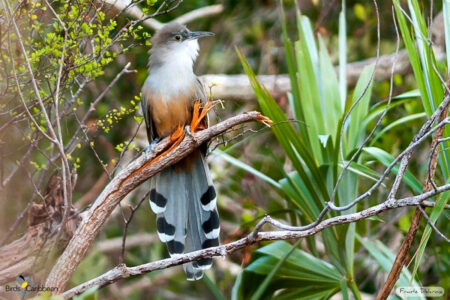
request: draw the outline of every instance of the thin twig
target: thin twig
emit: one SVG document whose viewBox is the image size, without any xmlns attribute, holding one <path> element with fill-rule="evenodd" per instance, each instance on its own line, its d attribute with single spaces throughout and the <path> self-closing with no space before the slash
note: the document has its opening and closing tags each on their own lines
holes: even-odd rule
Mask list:
<svg viewBox="0 0 450 300">
<path fill-rule="evenodd" d="M 450 239 L 443 234 L 436 226 L 432 221 L 426 212 L 422 207 L 422 205 L 417 205 L 417 210 L 418 208 L 427 221 L 428 225 L 442 238 L 447 242 L 449 242 L 450 244 Z"/>
<path fill-rule="evenodd" d="M 386 106 L 370 133 L 367 135 L 362 143 L 353 154 L 349 160 L 345 162 L 336 181 L 332 194 L 330 198 L 330 202 L 333 203 L 337 194 L 339 185 L 351 164 L 359 155 L 362 151 L 365 146 L 368 142 L 373 136 L 383 120 L 389 109 L 392 98 L 394 78 L 394 71 L 398 57 L 398 54 L 400 43 L 399 33 L 395 17 L 393 17 L 396 33 L 396 49 L 394 55 L 390 76 L 390 85 L 388 99 Z M 379 34 L 380 34 L 379 29 L 379 15 L 377 6 L 375 1 L 375 5 L 377 18 L 378 50 L 379 48 L 380 39 Z M 341 134 L 340 141 L 342 147 L 343 135 L 344 122 L 341 130 Z M 369 82 L 369 86 L 372 82 L 372 78 Z M 361 99 L 364 94 L 364 92 L 359 99 Z M 351 115 L 349 111 L 348 116 Z"/>
<path fill-rule="evenodd" d="M 80 130 L 84 130 L 83 127 L 91 115 L 95 110 L 98 104 L 124 74 L 135 73 L 138 71 L 134 70 L 130 70 L 129 68 L 131 64 L 129 61 L 125 66 L 114 78 L 108 85 L 97 97 L 94 101 L 90 103 L 89 110 L 85 114 L 81 120 L 80 125 L 77 129 L 73 135 L 73 137 L 70 141 L 65 148 L 68 153 L 72 153 L 76 147 L 75 142 Z"/>
<path fill-rule="evenodd" d="M 122 241 L 122 245 L 120 254 L 119 259 L 119 265 L 123 263 L 124 263 L 124 259 L 126 246 L 126 242 L 129 225 L 133 219 L 134 215 L 137 210 L 148 196 L 149 196 L 150 192 L 149 190 L 140 200 L 136 206 L 132 207 L 131 206 L 131 211 L 129 216 L 128 219 L 123 220 L 125 221 L 123 232 Z"/>
</svg>

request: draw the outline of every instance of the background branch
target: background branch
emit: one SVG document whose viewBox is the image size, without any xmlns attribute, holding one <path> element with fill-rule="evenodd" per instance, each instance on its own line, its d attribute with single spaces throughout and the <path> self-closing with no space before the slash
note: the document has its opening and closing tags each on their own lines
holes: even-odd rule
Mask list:
<svg viewBox="0 0 450 300">
<path fill-rule="evenodd" d="M 221 74 L 207 74 L 200 77 L 206 86 L 213 86 L 212 91 L 215 98 L 222 99 L 240 101 L 256 101 L 256 97 L 246 75 L 242 74 L 233 75 Z M 275 98 L 279 98 L 291 90 L 289 77 L 288 74 L 281 74 L 277 75 L 261 75 L 257 76 L 259 82 L 266 87 Z M 365 67 L 374 63 L 375 57 L 357 62 L 348 63 L 346 69 L 347 85 L 351 87 L 355 85 L 362 72 Z M 395 54 L 389 54 L 380 56 L 377 67 L 375 71 L 375 80 L 380 81 L 389 80 L 391 75 L 391 69 L 395 59 Z M 397 60 L 393 69 L 393 74 L 404 75 L 411 71 L 407 50 L 403 49 L 398 52 Z M 445 54 L 439 46 L 434 49 L 438 60 L 443 59 Z M 337 72 L 338 67 L 334 68 Z"/>
<path fill-rule="evenodd" d="M 143 246 L 148 245 L 159 240 L 156 234 L 142 233 L 138 233 L 127 237 L 126 244 L 125 248 L 128 248 L 136 246 Z M 123 240 L 122 236 L 117 238 L 109 239 L 101 241 L 96 244 L 97 249 L 102 252 L 111 252 L 120 251 L 123 244 Z"/>
<path fill-rule="evenodd" d="M 103 0 L 103 2 L 123 12 L 127 15 L 137 20 L 142 19 L 146 19 L 143 21 L 143 25 L 156 31 L 163 27 L 166 24 L 160 22 L 153 18 L 151 18 L 142 12 L 142 10 L 135 4 L 131 4 L 131 1 L 113 0 Z M 183 24 L 187 24 L 196 20 L 202 18 L 219 14 L 223 12 L 223 4 L 218 4 L 216 5 L 206 6 L 189 12 L 173 20 L 173 22 L 177 22 Z"/>
</svg>

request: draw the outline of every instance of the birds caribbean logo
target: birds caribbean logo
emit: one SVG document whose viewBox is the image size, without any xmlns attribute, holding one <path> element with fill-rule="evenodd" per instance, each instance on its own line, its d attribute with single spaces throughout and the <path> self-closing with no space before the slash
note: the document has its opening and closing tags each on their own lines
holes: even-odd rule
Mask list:
<svg viewBox="0 0 450 300">
<path fill-rule="evenodd" d="M 20 274 L 17 278 L 16 276 L 15 286 L 21 290 L 17 291 L 19 295 L 27 295 L 32 292 L 33 283 L 30 277 L 21 275 Z"/>
</svg>

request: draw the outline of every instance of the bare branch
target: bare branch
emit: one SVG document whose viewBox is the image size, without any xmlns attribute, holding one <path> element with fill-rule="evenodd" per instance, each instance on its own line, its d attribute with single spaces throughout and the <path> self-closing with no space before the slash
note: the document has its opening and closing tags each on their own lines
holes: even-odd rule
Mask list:
<svg viewBox="0 0 450 300">
<path fill-rule="evenodd" d="M 417 205 L 417 208 L 425 218 L 426 219 L 429 226 L 443 239 L 447 242 L 450 243 L 450 239 L 443 234 L 436 226 L 432 221 L 424 209 L 421 205 Z"/>
<path fill-rule="evenodd" d="M 131 1 L 113 0 L 101 0 L 105 3 L 109 5 L 114 7 L 120 11 L 122 11 L 127 15 L 135 19 L 141 19 L 147 17 L 136 5 L 130 5 Z M 160 22 L 154 19 L 148 19 L 142 23 L 144 24 L 144 25 L 151 28 L 155 28 L 160 24 L 162 24 Z"/>
<path fill-rule="evenodd" d="M 198 19 L 215 15 L 222 13 L 224 9 L 222 4 L 218 4 L 216 5 L 206 6 L 192 11 L 185 14 L 175 19 L 174 22 L 177 22 L 181 24 L 187 24 L 192 22 Z"/>
<path fill-rule="evenodd" d="M 127 15 L 135 19 L 147 19 L 142 23 L 146 26 L 156 31 L 163 27 L 165 24 L 160 22 L 153 18 L 151 18 L 142 12 L 142 10 L 136 5 L 131 5 L 130 1 L 116 0 L 101 0 L 105 3 L 116 8 L 117 9 L 124 12 Z M 219 14 L 223 12 L 223 4 L 219 4 L 215 5 L 207 6 L 191 11 L 173 20 L 173 22 L 177 22 L 183 24 L 187 24 L 198 19 Z"/>
<path fill-rule="evenodd" d="M 119 258 L 119 264 L 122 264 L 124 261 L 125 255 L 126 243 L 128 231 L 129 226 L 137 210 L 141 205 L 148 197 L 150 193 L 150 191 L 148 191 L 140 200 L 136 206 L 129 208 L 131 209 L 128 219 L 127 217 L 126 219 L 124 215 L 124 222 L 125 222 L 123 232 L 122 241 L 122 245 Z"/>
<path fill-rule="evenodd" d="M 301 231 L 289 231 L 259 232 L 252 238 L 253 233 L 246 237 L 234 242 L 219 246 L 193 252 L 133 267 L 128 267 L 124 265 L 120 265 L 98 277 L 64 292 L 63 296 L 69 298 L 81 293 L 93 286 L 97 285 L 101 287 L 111 284 L 121 279 L 163 269 L 208 257 L 221 256 L 225 256 L 250 245 L 256 243 L 263 241 L 297 239 L 307 237 L 315 234 L 329 227 L 341 224 L 346 224 L 370 217 L 391 209 L 395 209 L 400 207 L 415 206 L 419 204 L 424 200 L 434 196 L 438 193 L 450 190 L 450 183 L 433 191 L 419 195 L 398 200 L 389 200 L 383 203 L 357 213 L 334 217 L 321 222 L 312 228 Z M 267 216 L 262 220 L 277 227 L 288 227 L 273 219 Z"/>
<path fill-rule="evenodd" d="M 21 36 L 18 26 L 13 15 L 8 1 L 3 0 L 3 2 L 9 15 L 12 24 L 17 37 L 17 41 L 20 47 L 20 49 L 25 60 L 25 65 L 28 72 L 30 76 L 32 88 L 37 98 L 43 115 L 48 125 L 48 129 L 50 132 L 50 137 L 47 136 L 52 143 L 58 144 L 57 138 L 54 130 L 51 124 L 52 124 L 48 115 L 42 99 L 40 95 L 39 89 L 36 80 L 24 45 Z M 17 86 L 19 90 L 21 86 Z M 41 133 L 44 134 L 42 131 L 41 129 Z M 36 127 L 40 128 L 39 126 Z"/>
<path fill-rule="evenodd" d="M 242 74 L 235 75 L 219 74 L 207 74 L 200 77 L 206 86 L 214 86 L 212 90 L 215 98 L 238 101 L 256 101 L 256 97 L 246 75 Z M 257 76 L 259 82 L 267 88 L 272 95 L 276 98 L 284 95 L 291 90 L 289 76 L 286 74 L 278 75 L 261 75 Z M 346 70 L 347 85 L 351 87 L 355 85 L 362 71 L 365 67 L 374 63 L 376 58 L 372 58 L 358 62 L 347 63 Z M 380 56 L 377 67 L 375 71 L 375 80 L 380 81 L 389 80 L 391 72 L 395 59 L 395 54 Z M 393 70 L 393 74 L 405 75 L 411 71 L 407 50 L 403 50 L 399 51 L 397 61 Z M 334 69 L 338 72 L 338 66 Z"/>
</svg>

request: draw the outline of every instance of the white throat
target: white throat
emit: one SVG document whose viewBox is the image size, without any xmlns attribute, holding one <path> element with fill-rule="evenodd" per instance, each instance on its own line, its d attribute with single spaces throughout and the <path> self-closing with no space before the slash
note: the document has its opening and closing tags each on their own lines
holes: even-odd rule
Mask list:
<svg viewBox="0 0 450 300">
<path fill-rule="evenodd" d="M 175 43 L 168 45 L 159 46 L 151 50 L 149 75 L 145 84 L 146 86 L 152 94 L 158 94 L 167 97 L 175 96 L 188 91 L 192 86 L 196 80 L 196 76 L 193 71 L 193 65 L 198 55 L 199 46 L 197 40 L 190 40 L 179 43 Z"/>
</svg>

